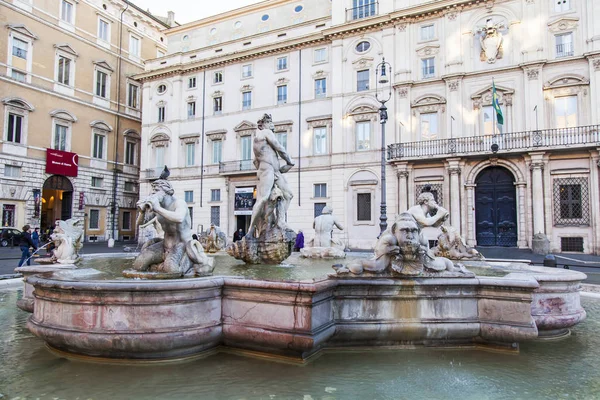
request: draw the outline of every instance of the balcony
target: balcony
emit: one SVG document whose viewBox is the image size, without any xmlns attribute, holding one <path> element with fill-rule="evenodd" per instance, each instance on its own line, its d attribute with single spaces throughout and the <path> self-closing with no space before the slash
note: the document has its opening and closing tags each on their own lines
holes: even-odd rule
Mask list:
<svg viewBox="0 0 600 400">
<path fill-rule="evenodd" d="M 493 143 L 498 146 L 497 153 L 517 153 L 535 150 L 557 149 L 570 149 L 600 146 L 600 125 L 593 125 L 567 128 L 520 132 L 492 135 L 465 137 L 393 144 L 388 146 L 387 153 L 388 161 L 398 160 L 428 158 L 439 158 L 478 154 L 491 154 Z"/>
<path fill-rule="evenodd" d="M 352 8 L 346 10 L 346 22 L 369 17 L 377 15 L 378 11 L 378 2 L 372 1 L 373 2 L 364 1 L 365 4 Z"/>
<path fill-rule="evenodd" d="M 574 54 L 574 50 L 573 43 L 568 42 L 564 43 L 556 44 L 556 57 L 559 58 L 573 56 Z"/>
<path fill-rule="evenodd" d="M 255 173 L 256 169 L 253 163 L 253 160 L 236 160 L 238 161 L 224 162 L 219 162 L 219 174 L 230 175 L 244 174 Z"/>
</svg>

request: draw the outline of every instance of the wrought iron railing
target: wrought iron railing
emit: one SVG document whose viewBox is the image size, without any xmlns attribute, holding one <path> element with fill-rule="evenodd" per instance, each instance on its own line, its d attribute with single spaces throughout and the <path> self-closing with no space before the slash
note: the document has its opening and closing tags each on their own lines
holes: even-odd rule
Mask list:
<svg viewBox="0 0 600 400">
<path fill-rule="evenodd" d="M 232 173 L 250 171 L 255 171 L 256 169 L 253 163 L 253 160 L 236 160 L 238 161 L 224 162 L 219 162 L 219 173 Z"/>
<path fill-rule="evenodd" d="M 363 4 L 353 8 L 346 9 L 346 21 L 350 21 L 360 19 L 377 15 L 378 9 L 378 2 L 365 0 Z"/>
<path fill-rule="evenodd" d="M 558 44 L 556 46 L 556 57 L 562 57 L 573 56 L 574 54 L 573 44 L 566 42 L 568 43 L 564 43 Z"/>
<path fill-rule="evenodd" d="M 397 143 L 387 146 L 387 160 L 406 158 L 416 158 L 438 156 L 450 156 L 458 154 L 502 152 L 514 152 L 539 148 L 565 147 L 569 148 L 590 145 L 600 145 L 600 125 L 594 125 L 569 128 L 552 129 L 479 136 L 453 138 L 449 139 L 427 140 L 416 142 Z"/>
</svg>

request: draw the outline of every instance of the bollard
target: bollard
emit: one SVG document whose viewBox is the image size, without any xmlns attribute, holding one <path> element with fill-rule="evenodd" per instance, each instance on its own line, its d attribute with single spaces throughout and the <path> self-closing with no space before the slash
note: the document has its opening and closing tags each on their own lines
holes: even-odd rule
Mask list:
<svg viewBox="0 0 600 400">
<path fill-rule="evenodd" d="M 557 264 L 556 259 L 554 255 L 548 254 L 550 255 L 546 255 L 544 259 L 543 264 L 545 267 L 549 267 L 556 268 L 557 266 Z"/>
</svg>

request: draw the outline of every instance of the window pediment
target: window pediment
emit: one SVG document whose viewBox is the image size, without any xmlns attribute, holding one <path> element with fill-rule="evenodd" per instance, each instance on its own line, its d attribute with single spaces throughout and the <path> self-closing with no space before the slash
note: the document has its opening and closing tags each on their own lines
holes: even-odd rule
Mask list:
<svg viewBox="0 0 600 400">
<path fill-rule="evenodd" d="M 23 24 L 7 24 L 7 29 L 12 30 L 30 38 L 34 40 L 38 39 L 37 35 L 36 35 Z"/>
<path fill-rule="evenodd" d="M 73 56 L 74 57 L 78 57 L 78 53 L 68 44 L 66 43 L 62 43 L 60 44 L 55 44 L 54 47 L 56 49 L 64 52 Z"/>
<path fill-rule="evenodd" d="M 548 89 L 564 87 L 572 86 L 589 85 L 589 80 L 588 80 L 582 76 L 573 74 L 563 74 L 552 79 L 547 82 L 544 89 Z"/>
<path fill-rule="evenodd" d="M 293 123 L 293 121 L 289 120 L 284 120 L 286 121 L 274 122 L 274 129 L 275 133 L 281 133 L 286 132 L 290 133 L 292 129 Z"/>
<path fill-rule="evenodd" d="M 219 90 L 218 90 L 214 92 L 213 92 L 211 96 L 214 98 L 221 97 L 223 96 L 223 92 Z"/>
<path fill-rule="evenodd" d="M 441 96 L 430 94 L 419 97 L 414 101 L 410 104 L 413 110 L 413 115 L 417 115 L 417 112 L 423 114 L 423 113 L 438 112 L 445 112 L 446 99 Z"/>
<path fill-rule="evenodd" d="M 104 60 L 100 60 L 98 61 L 93 61 L 93 64 L 97 67 L 104 69 L 111 72 L 114 72 L 113 68 Z"/>
<path fill-rule="evenodd" d="M 240 89 L 241 92 L 244 92 L 251 91 L 255 88 L 251 85 L 243 85 Z"/>
<path fill-rule="evenodd" d="M 30 103 L 23 99 L 18 97 L 6 97 L 1 100 L 2 103 L 6 106 L 10 106 L 21 109 L 27 111 L 34 111 L 35 109 Z"/>
<path fill-rule="evenodd" d="M 322 127 L 327 126 L 331 127 L 332 125 L 332 115 L 330 114 L 328 115 L 327 115 L 312 117 L 306 119 L 307 124 L 309 128 Z"/>
<path fill-rule="evenodd" d="M 283 78 L 279 78 L 276 82 L 275 80 L 275 85 L 281 85 L 288 84 L 290 80 L 282 77 Z"/>
<path fill-rule="evenodd" d="M 473 101 L 474 109 L 477 109 L 484 105 L 492 105 L 492 85 L 489 85 L 488 87 L 475 93 L 475 94 L 470 97 Z M 507 88 L 502 86 L 496 85 L 496 88 L 499 104 L 512 105 L 512 100 L 514 93 L 514 89 Z"/>
<path fill-rule="evenodd" d="M 170 137 L 165 133 L 157 133 L 150 138 L 150 142 L 154 144 L 158 144 L 167 145 L 170 140 Z"/>
<path fill-rule="evenodd" d="M 573 17 L 563 17 L 556 20 L 552 21 L 548 23 L 548 27 L 549 31 L 553 33 L 566 32 L 572 31 L 578 27 L 579 18 Z"/>
<path fill-rule="evenodd" d="M 246 120 L 238 124 L 235 128 L 234 126 L 234 131 L 239 133 L 243 131 L 251 131 L 250 135 L 251 134 L 257 129 L 257 125 Z"/>
<path fill-rule="evenodd" d="M 312 76 L 313 79 L 319 79 L 326 78 L 328 74 L 328 73 L 322 70 L 317 70 Z"/>
<path fill-rule="evenodd" d="M 355 69 L 361 69 L 370 68 L 373 64 L 374 58 L 372 57 L 360 57 L 352 63 Z"/>
<path fill-rule="evenodd" d="M 187 144 L 195 144 L 199 143 L 200 135 L 200 133 L 192 133 L 190 134 L 184 134 L 179 136 L 182 145 Z"/>
<path fill-rule="evenodd" d="M 353 110 L 348 114 L 356 121 L 363 121 L 376 120 L 378 111 L 374 106 L 368 105 L 360 105 L 352 109 Z"/>
<path fill-rule="evenodd" d="M 54 110 L 49 113 L 52 117 L 72 122 L 77 122 L 77 117 L 73 114 L 66 110 L 62 109 L 58 109 Z"/>
<path fill-rule="evenodd" d="M 206 132 L 205 135 L 207 136 L 208 140 L 214 141 L 221 140 L 225 140 L 226 136 L 227 130 L 223 129 L 219 130 L 217 130 Z"/>
<path fill-rule="evenodd" d="M 141 138 L 140 134 L 136 131 L 132 129 L 128 129 L 122 134 L 129 139 L 140 140 L 141 140 Z"/>
<path fill-rule="evenodd" d="M 433 56 L 439 53 L 440 47 L 439 45 L 426 45 L 416 49 L 417 55 L 421 57 Z"/>
<path fill-rule="evenodd" d="M 108 132 L 110 132 L 114 129 L 112 127 L 103 121 L 97 120 L 95 120 L 90 123 L 90 127 L 101 130 Z"/>
</svg>

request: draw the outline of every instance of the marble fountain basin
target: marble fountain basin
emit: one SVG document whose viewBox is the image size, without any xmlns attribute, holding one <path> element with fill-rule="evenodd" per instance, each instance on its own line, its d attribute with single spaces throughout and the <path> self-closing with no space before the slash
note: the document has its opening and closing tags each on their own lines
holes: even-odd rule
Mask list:
<svg viewBox="0 0 600 400">
<path fill-rule="evenodd" d="M 303 362 L 325 349 L 338 348 L 438 346 L 443 347 L 499 347 L 516 350 L 519 342 L 545 337 L 558 337 L 568 334 L 571 327 L 584 319 L 586 314 L 580 303 L 580 282 L 586 278 L 585 274 L 575 271 L 529 266 L 516 262 L 466 262 L 468 268 L 476 273 L 476 277 L 380 278 L 321 276 L 310 279 L 273 280 L 238 276 L 220 276 L 157 281 L 151 280 L 109 279 L 95 269 L 63 270 L 27 276 L 25 283 L 33 287 L 33 313 L 26 326 L 52 348 L 69 354 L 109 359 L 164 360 L 201 355 L 219 349 L 271 357 L 281 357 Z"/>
</svg>

